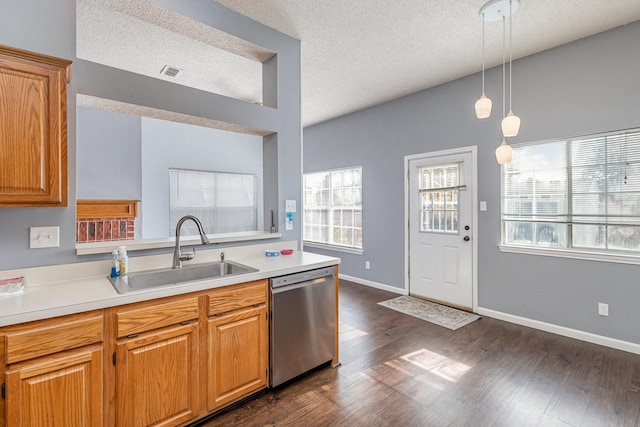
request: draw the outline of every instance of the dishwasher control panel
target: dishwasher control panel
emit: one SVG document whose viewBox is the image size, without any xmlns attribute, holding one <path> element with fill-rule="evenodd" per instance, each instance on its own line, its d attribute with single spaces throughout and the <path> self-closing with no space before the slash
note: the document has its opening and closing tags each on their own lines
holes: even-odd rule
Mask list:
<svg viewBox="0 0 640 427">
<path fill-rule="evenodd" d="M 335 267 L 326 267 L 324 268 L 296 273 L 284 276 L 281 276 L 270 279 L 271 287 L 275 288 L 312 280 L 323 277 L 330 276 L 334 275 L 335 271 Z"/>
</svg>

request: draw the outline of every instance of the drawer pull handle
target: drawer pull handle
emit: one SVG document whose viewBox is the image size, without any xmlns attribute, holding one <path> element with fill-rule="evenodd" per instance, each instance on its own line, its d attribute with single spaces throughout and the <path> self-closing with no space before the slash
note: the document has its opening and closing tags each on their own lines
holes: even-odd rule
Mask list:
<svg viewBox="0 0 640 427">
<path fill-rule="evenodd" d="M 180 325 L 189 325 L 191 322 L 188 320 L 180 322 Z"/>
<path fill-rule="evenodd" d="M 139 334 L 137 333 L 133 333 L 135 334 L 131 334 L 126 337 L 128 338 L 134 338 L 139 336 Z"/>
<path fill-rule="evenodd" d="M 253 304 L 252 307 L 256 308 L 259 307 L 260 307 L 264 304 L 260 303 L 255 303 L 257 304 Z"/>
</svg>

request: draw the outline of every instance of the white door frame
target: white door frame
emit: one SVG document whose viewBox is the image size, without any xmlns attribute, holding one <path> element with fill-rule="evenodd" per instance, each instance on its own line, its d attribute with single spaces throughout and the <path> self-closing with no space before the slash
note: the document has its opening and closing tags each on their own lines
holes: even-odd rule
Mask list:
<svg viewBox="0 0 640 427">
<path fill-rule="evenodd" d="M 410 214 L 409 201 L 410 194 L 409 167 L 410 161 L 433 158 L 464 153 L 471 153 L 472 159 L 472 170 L 471 177 L 473 181 L 472 190 L 472 258 L 472 308 L 473 312 L 477 312 L 478 304 L 478 293 L 477 282 L 478 272 L 477 257 L 478 247 L 477 242 L 478 232 L 477 228 L 478 220 L 478 212 L 477 193 L 478 189 L 477 152 L 477 146 L 464 147 L 425 153 L 404 156 L 404 178 L 405 230 L 405 275 L 404 294 L 409 295 L 410 235 L 410 229 L 409 218 Z"/>
</svg>

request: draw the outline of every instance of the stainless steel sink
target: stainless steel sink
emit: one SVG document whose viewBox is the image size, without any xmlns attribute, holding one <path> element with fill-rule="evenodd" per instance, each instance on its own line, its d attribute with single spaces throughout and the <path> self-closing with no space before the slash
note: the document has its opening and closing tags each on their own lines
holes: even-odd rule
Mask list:
<svg viewBox="0 0 640 427">
<path fill-rule="evenodd" d="M 169 268 L 136 272 L 117 277 L 108 277 L 117 292 L 122 294 L 134 291 L 200 280 L 213 279 L 250 273 L 258 271 L 257 269 L 231 261 L 225 261 L 186 266 L 180 269 L 173 269 Z"/>
</svg>

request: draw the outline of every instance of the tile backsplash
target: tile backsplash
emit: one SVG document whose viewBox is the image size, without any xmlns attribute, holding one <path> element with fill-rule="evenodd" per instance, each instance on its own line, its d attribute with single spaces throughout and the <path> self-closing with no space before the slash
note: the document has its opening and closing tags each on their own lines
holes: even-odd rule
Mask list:
<svg viewBox="0 0 640 427">
<path fill-rule="evenodd" d="M 134 218 L 85 218 L 76 220 L 76 243 L 100 242 L 104 242 L 116 240 L 121 240 L 134 239 L 135 233 L 135 229 Z"/>
</svg>

